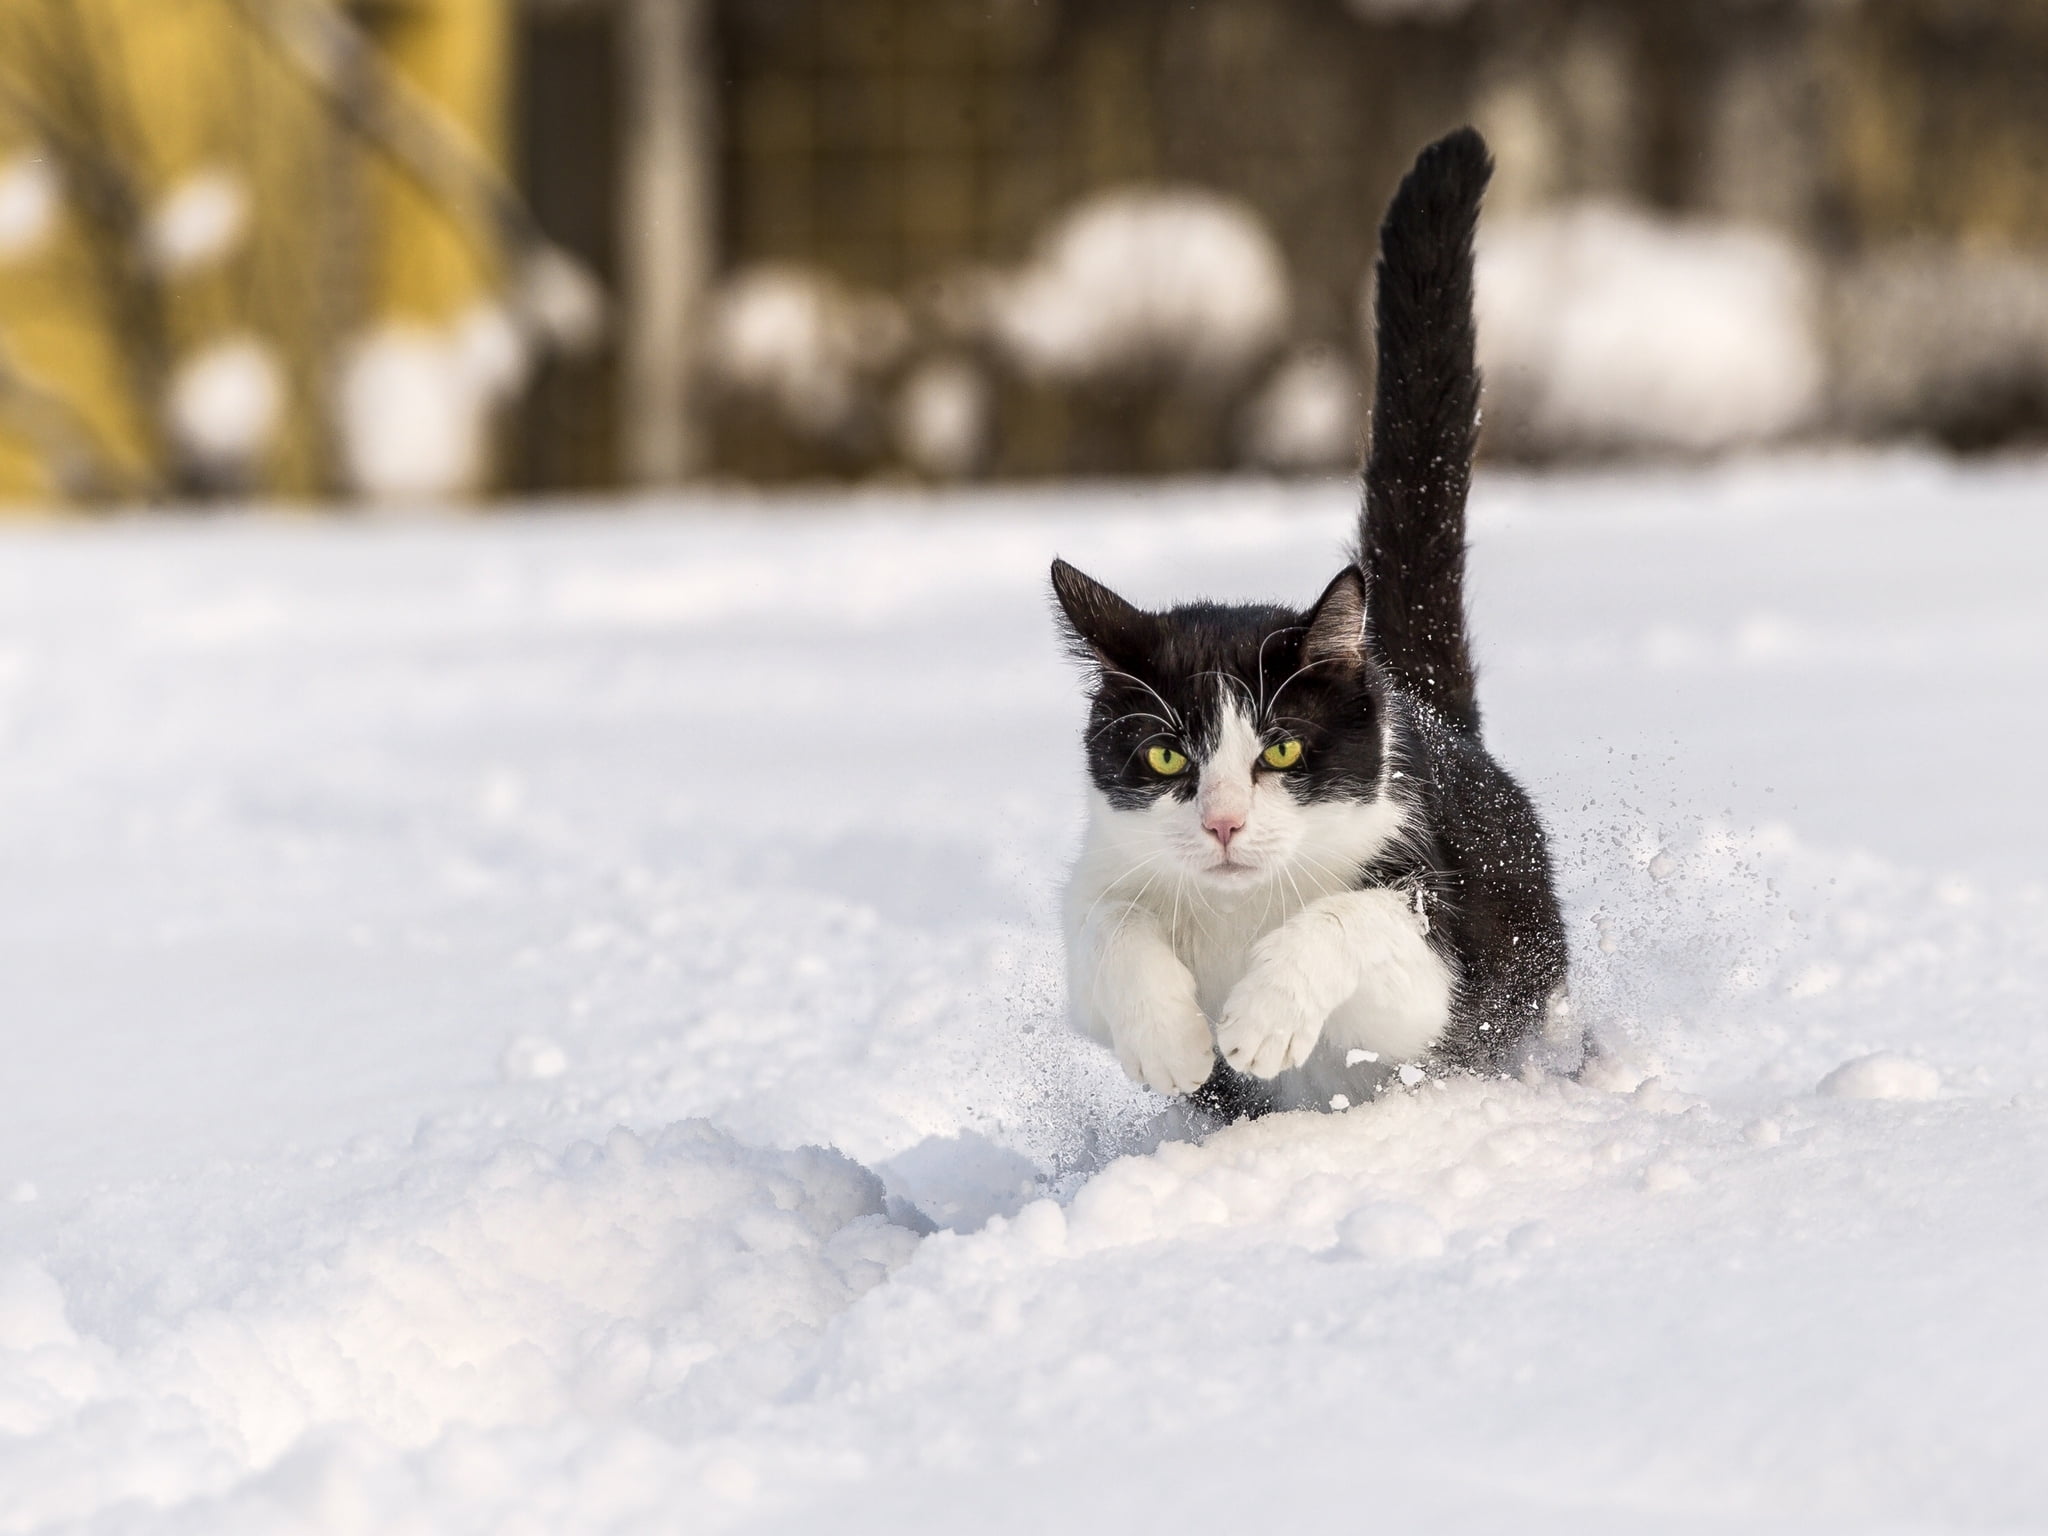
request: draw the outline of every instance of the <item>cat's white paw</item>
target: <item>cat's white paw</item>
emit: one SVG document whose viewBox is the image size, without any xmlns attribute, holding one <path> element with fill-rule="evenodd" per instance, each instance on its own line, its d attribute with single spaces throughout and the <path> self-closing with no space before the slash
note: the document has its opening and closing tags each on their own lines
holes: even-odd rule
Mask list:
<svg viewBox="0 0 2048 1536">
<path fill-rule="evenodd" d="M 1217 1028 L 1217 1046 L 1226 1062 L 1237 1071 L 1260 1078 L 1270 1078 L 1305 1061 L 1319 1040 L 1328 1015 L 1309 1004 L 1281 966 L 1255 965 L 1232 990 Z"/>
<path fill-rule="evenodd" d="M 1208 1020 L 1191 998 L 1158 997 L 1132 1000 L 1110 1022 L 1112 1043 L 1127 1074 L 1162 1094 L 1185 1095 L 1202 1086 L 1214 1068 L 1215 1051 Z"/>
</svg>

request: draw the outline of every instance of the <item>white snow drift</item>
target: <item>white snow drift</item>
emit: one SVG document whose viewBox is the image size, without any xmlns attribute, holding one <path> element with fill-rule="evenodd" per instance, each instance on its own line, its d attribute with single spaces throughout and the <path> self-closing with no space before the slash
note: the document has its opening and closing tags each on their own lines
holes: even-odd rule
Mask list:
<svg viewBox="0 0 2048 1536">
<path fill-rule="evenodd" d="M 1490 734 L 1549 815 L 1575 953 L 1575 1007 L 1601 1048 L 1579 1079 L 1410 1081 L 1341 1113 L 1278 1116 L 1197 1139 L 1064 1025 L 1053 909 L 1080 810 L 1079 689 L 1047 619 L 1044 563 L 1057 550 L 1140 600 L 1314 596 L 1355 510 L 1348 486 L 690 502 L 666 509 L 344 526 L 289 518 L 19 526 L 0 539 L 0 1061 L 0 1531 L 37 1533 L 1246 1530 L 1353 1523 L 1400 1531 L 2027 1529 L 2048 1520 L 2038 1295 L 2048 1191 L 2048 925 L 2031 698 L 2048 678 L 2043 470 L 1894 461 L 1480 483 L 1472 578 Z M 1928 798 L 1967 742 L 1968 793 Z"/>
</svg>

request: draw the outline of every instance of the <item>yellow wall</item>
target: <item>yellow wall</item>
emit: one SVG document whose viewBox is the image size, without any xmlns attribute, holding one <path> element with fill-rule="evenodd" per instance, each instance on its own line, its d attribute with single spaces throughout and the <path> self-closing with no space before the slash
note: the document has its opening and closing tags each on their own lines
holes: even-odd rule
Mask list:
<svg viewBox="0 0 2048 1536">
<path fill-rule="evenodd" d="M 277 353 L 289 382 L 286 424 L 251 490 L 307 496 L 335 489 L 335 457 L 326 404 L 336 360 L 351 335 L 388 318 L 440 323 L 474 303 L 491 287 L 490 233 L 406 177 L 337 122 L 323 93 L 249 16 L 285 15 L 308 0 L 0 0 L 0 165 L 18 153 L 42 153 L 65 177 L 59 224 L 44 244 L 0 262 L 0 350 L 23 378 L 68 405 L 121 477 L 138 486 L 175 487 L 174 456 L 160 425 L 163 379 L 178 357 L 232 335 L 253 334 Z M 510 0 L 381 0 L 349 10 L 393 67 L 490 161 L 503 158 Z M 110 166 L 145 210 L 195 171 L 225 169 L 247 186 L 252 217 L 245 237 L 224 261 L 165 280 L 150 272 L 120 214 L 88 217 L 83 196 L 92 165 Z M 51 494 L 51 476 L 26 421 L 50 417 L 50 407 L 0 392 L 0 501 L 19 505 Z"/>
<path fill-rule="evenodd" d="M 493 166 L 502 169 L 506 131 L 510 16 L 504 0 L 405 0 L 376 8 L 371 26 L 378 44 L 400 74 Z M 418 183 L 382 161 L 371 168 L 375 218 L 383 233 L 375 254 L 374 308 L 381 316 L 432 323 L 448 319 L 477 298 L 493 277 L 473 232 L 459 229 Z"/>
</svg>

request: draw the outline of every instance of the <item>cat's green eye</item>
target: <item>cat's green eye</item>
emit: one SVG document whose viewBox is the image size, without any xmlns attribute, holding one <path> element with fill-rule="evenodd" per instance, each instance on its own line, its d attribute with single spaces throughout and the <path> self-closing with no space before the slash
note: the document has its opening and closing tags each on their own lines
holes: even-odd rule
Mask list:
<svg viewBox="0 0 2048 1536">
<path fill-rule="evenodd" d="M 1267 746 L 1262 755 L 1263 762 L 1271 768 L 1283 770 L 1293 767 L 1299 763 L 1304 749 L 1299 739 L 1289 739 Z"/>
<path fill-rule="evenodd" d="M 1174 776 L 1183 772 L 1188 765 L 1188 759 L 1180 752 L 1162 745 L 1152 746 L 1147 755 L 1148 764 L 1157 773 L 1163 776 Z"/>
</svg>

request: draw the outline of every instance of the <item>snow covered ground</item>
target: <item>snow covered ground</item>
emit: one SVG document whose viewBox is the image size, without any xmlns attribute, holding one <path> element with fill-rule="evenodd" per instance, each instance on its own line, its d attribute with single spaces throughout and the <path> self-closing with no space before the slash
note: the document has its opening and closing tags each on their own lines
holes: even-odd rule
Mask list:
<svg viewBox="0 0 2048 1536">
<path fill-rule="evenodd" d="M 1242 1531 L 1293 1521 L 1390 1530 L 1923 1530 L 2047 1524 L 2048 822 L 2038 791 L 2048 677 L 2048 467 L 1951 468 L 1913 458 L 1763 464 L 1706 473 L 1484 480 L 1475 513 L 1475 604 L 1492 738 L 1549 809 L 1568 887 L 1579 1007 L 1611 1055 L 1586 1081 L 1426 1083 L 1334 1116 L 1295 1115 L 1162 1143 L 1156 1104 L 1064 1029 L 1051 909 L 1079 812 L 1078 685 L 1052 643 L 1042 572 L 1058 551 L 1135 597 L 1313 595 L 1330 573 L 1351 512 L 1349 488 L 1260 485 L 719 503 L 357 526 L 281 518 L 12 528 L 0 549 L 0 1530 L 125 1532 Z"/>
</svg>

